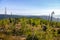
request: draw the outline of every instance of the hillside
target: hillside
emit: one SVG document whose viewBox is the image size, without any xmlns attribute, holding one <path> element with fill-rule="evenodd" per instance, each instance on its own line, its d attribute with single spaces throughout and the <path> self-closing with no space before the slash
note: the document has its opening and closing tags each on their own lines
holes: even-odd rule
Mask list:
<svg viewBox="0 0 60 40">
<path fill-rule="evenodd" d="M 8 15 L 0 14 L 0 19 L 7 18 L 19 18 L 23 17 L 30 18 L 41 18 L 46 20 L 50 20 L 51 18 L 51 17 L 43 15 L 41 16 L 37 16 L 31 15 L 27 16 L 21 15 Z M 56 20 L 58 19 L 53 17 L 52 19 L 53 21 L 57 21 L 60 22 L 60 19 Z"/>
<path fill-rule="evenodd" d="M 29 16 L 28 18 L 24 17 L 20 18 L 20 15 L 19 18 L 5 18 L 7 19 L 4 18 L 0 20 L 0 39 L 2 40 L 58 40 L 59 39 L 60 40 L 59 36 L 60 38 L 60 22 L 50 22 L 50 21 L 39 18 L 35 17 L 33 19 L 32 15 L 29 19 Z M 14 16 L 16 17 L 15 14 Z M 55 38 L 56 38 L 57 39 L 55 39 Z"/>
</svg>

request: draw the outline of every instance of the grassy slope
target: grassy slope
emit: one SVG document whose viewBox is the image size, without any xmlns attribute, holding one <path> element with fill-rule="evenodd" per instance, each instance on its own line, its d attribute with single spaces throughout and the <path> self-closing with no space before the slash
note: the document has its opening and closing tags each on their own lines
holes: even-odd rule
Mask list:
<svg viewBox="0 0 60 40">
<path fill-rule="evenodd" d="M 52 22 L 54 24 L 50 25 L 52 23 L 46 20 L 43 19 L 39 19 L 39 18 L 15 18 L 15 19 L 13 19 L 11 18 L 11 19 L 8 18 L 8 19 L 2 19 L 2 20 L 0 20 L 0 27 L 3 27 L 4 29 L 3 32 L 0 32 L 0 37 L 5 39 L 4 40 L 16 40 L 16 39 L 22 40 L 22 39 L 20 39 L 21 37 L 23 38 L 25 38 L 25 37 L 22 37 L 22 35 L 28 36 L 28 35 L 32 35 L 34 33 L 35 35 L 37 35 L 38 38 L 39 38 L 39 40 L 44 40 L 45 39 L 45 40 L 54 40 L 56 35 L 56 40 L 57 40 L 58 35 L 57 35 L 57 32 L 55 32 L 55 33 L 52 31 L 51 30 L 53 30 L 54 28 L 57 27 L 57 26 L 60 27 L 60 25 L 59 25 L 60 23 L 59 22 L 57 23 L 57 22 Z M 17 32 L 16 32 L 17 33 L 16 36 L 12 36 L 14 33 L 11 32 L 15 29 Z M 43 31 L 43 26 L 46 26 L 47 27 L 47 30 L 46 31 Z M 20 33 L 18 32 L 19 29 Z M 51 26 L 53 26 L 52 28 Z M 20 35 L 19 37 L 18 35 Z M 45 38 L 43 39 L 43 38 Z M 17 28 L 17 29 L 16 29 Z M 18 33 L 17 32 L 18 32 Z M 54 34 L 53 33 L 54 33 Z M 59 39 L 59 38 L 58 39 Z"/>
</svg>

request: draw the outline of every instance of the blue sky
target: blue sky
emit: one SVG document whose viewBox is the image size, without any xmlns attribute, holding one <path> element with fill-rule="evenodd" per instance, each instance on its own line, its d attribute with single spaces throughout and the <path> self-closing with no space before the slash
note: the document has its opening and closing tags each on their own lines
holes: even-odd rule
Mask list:
<svg viewBox="0 0 60 40">
<path fill-rule="evenodd" d="M 7 10 L 7 14 L 10 14 L 12 11 L 13 14 L 22 15 L 49 15 L 53 10 L 55 13 L 55 15 L 60 15 L 60 0 L 0 0 L 0 14 L 4 14 L 4 9 L 6 6 Z"/>
</svg>

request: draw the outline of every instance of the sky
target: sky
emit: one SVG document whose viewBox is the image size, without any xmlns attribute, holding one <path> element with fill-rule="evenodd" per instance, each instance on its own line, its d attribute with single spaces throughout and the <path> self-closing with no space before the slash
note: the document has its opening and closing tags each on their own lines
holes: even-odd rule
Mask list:
<svg viewBox="0 0 60 40">
<path fill-rule="evenodd" d="M 47 15 L 51 14 L 52 10 L 53 11 L 55 12 L 54 17 L 60 17 L 60 0 L 0 0 L 0 14 L 5 14 L 5 9 L 6 7 L 7 14 L 12 14 L 10 13 L 17 15 Z"/>
</svg>

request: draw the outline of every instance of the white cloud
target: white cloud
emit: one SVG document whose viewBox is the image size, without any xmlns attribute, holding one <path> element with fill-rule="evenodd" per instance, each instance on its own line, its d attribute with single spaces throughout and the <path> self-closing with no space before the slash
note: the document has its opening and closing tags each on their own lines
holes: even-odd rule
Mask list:
<svg viewBox="0 0 60 40">
<path fill-rule="evenodd" d="M 60 9 L 7 9 L 7 14 L 11 14 L 12 11 L 13 14 L 20 15 L 47 15 L 51 14 L 52 10 L 53 11 L 55 12 L 54 17 L 56 17 L 56 15 L 60 15 Z M 5 10 L 4 9 L 0 9 L 0 14 L 4 14 Z"/>
</svg>

